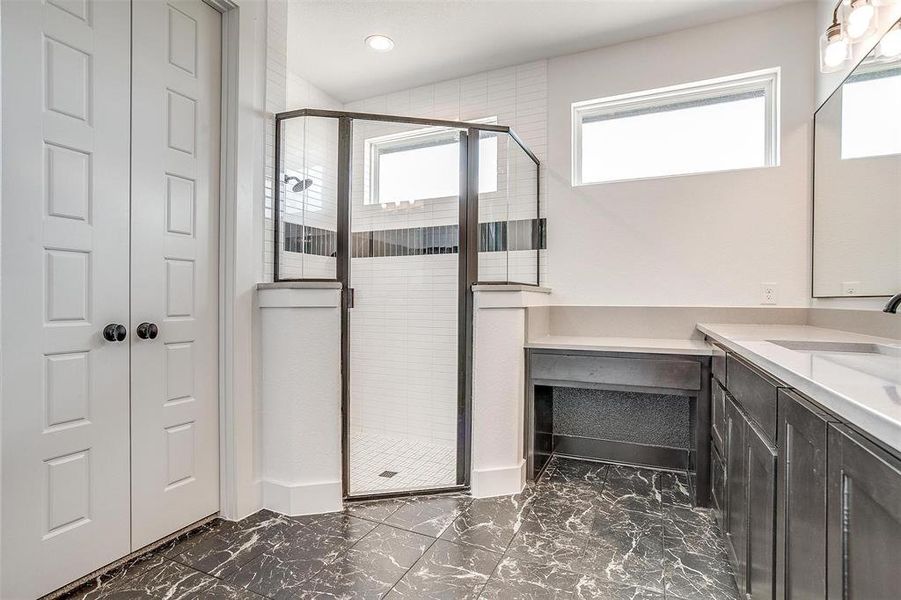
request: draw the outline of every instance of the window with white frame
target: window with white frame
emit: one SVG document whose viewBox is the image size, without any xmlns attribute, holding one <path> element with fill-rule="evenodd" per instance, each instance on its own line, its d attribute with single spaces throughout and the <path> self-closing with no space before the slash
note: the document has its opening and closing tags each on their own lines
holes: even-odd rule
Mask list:
<svg viewBox="0 0 901 600">
<path fill-rule="evenodd" d="M 460 196 L 460 131 L 432 128 L 385 136 L 366 140 L 366 159 L 369 172 L 367 191 L 364 196 L 364 204 L 390 204 L 413 203 L 417 201 Z M 498 177 L 497 135 L 489 135 L 480 137 L 479 152 L 479 193 L 489 193 L 497 191 Z M 480 123 L 493 123 L 496 119 L 476 121 Z"/>
<path fill-rule="evenodd" d="M 582 102 L 573 104 L 573 185 L 579 185 L 771 166 L 777 165 L 779 158 L 779 130 L 778 107 L 779 68 L 711 80 Z"/>
</svg>

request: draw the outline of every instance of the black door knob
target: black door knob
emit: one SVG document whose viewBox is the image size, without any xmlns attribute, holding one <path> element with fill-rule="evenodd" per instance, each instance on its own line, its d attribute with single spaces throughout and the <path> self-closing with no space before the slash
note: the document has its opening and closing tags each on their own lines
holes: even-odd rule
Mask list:
<svg viewBox="0 0 901 600">
<path fill-rule="evenodd" d="M 158 334 L 158 328 L 156 324 L 151 323 L 147 322 L 143 322 L 138 326 L 136 331 L 139 338 L 144 339 L 150 339 L 152 340 L 156 338 Z"/>
<path fill-rule="evenodd" d="M 114 342 L 121 342 L 125 340 L 127 336 L 127 330 L 124 325 L 112 323 L 104 327 L 102 334 L 107 341 Z"/>
</svg>

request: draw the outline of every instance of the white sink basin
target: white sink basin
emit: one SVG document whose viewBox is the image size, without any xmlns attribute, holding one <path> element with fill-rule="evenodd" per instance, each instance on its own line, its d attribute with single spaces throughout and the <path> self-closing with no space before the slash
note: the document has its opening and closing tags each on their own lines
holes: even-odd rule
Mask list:
<svg viewBox="0 0 901 600">
<path fill-rule="evenodd" d="M 837 365 L 873 376 L 896 385 L 901 384 L 901 346 L 862 342 L 795 341 L 791 340 L 768 340 L 773 344 L 794 351 L 809 355 L 813 366 L 817 363 Z"/>
<path fill-rule="evenodd" d="M 897 347 L 882 344 L 863 342 L 796 341 L 790 340 L 768 340 L 774 344 L 792 350 L 800 352 L 822 354 L 848 353 L 880 355 L 894 357 L 901 357 L 901 346 Z"/>
</svg>

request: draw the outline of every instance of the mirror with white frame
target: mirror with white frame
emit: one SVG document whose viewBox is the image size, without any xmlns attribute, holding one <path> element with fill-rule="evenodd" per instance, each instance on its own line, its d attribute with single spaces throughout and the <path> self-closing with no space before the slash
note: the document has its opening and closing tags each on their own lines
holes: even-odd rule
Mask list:
<svg viewBox="0 0 901 600">
<path fill-rule="evenodd" d="M 818 110 L 815 115 L 813 253 L 813 272 L 812 291 L 814 297 L 890 296 L 901 290 L 901 21 L 898 21 Z"/>
</svg>

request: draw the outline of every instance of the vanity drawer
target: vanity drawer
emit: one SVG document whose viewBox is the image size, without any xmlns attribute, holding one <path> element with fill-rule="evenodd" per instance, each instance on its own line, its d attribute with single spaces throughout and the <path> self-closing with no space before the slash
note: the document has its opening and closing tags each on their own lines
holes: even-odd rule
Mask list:
<svg viewBox="0 0 901 600">
<path fill-rule="evenodd" d="M 714 446 L 718 451 L 722 453 L 724 448 L 725 414 L 725 398 L 726 394 L 724 388 L 715 378 L 711 383 L 711 435 Z"/>
<path fill-rule="evenodd" d="M 771 441 L 776 440 L 777 428 L 777 401 L 778 385 L 775 380 L 771 379 L 755 368 L 737 357 L 731 353 L 727 354 L 727 369 L 728 391 L 736 401 Z"/>
<path fill-rule="evenodd" d="M 725 349 L 713 342 L 712 345 L 711 371 L 714 377 L 723 385 L 727 385 L 726 372 L 726 357 L 727 355 Z"/>
<path fill-rule="evenodd" d="M 701 364 L 696 361 L 673 359 L 637 358 L 559 354 L 548 354 L 532 353 L 531 376 L 534 381 L 554 385 L 564 385 L 569 382 L 622 386 L 626 387 L 667 388 L 686 390 L 701 390 Z"/>
</svg>

